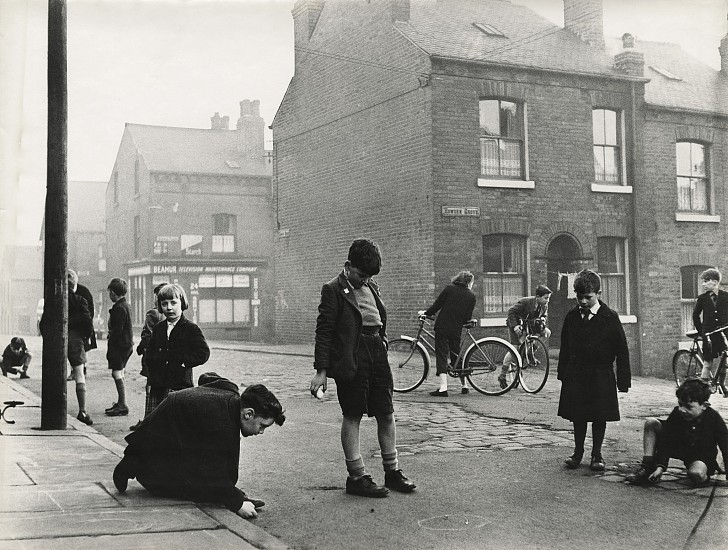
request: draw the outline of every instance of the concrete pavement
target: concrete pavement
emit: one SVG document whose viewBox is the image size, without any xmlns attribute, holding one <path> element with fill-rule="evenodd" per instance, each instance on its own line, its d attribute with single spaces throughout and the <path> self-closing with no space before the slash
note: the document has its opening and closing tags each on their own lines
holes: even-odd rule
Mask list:
<svg viewBox="0 0 728 550">
<path fill-rule="evenodd" d="M 268 346 L 234 342 L 210 342 L 213 352 L 208 369 L 196 369 L 195 377 L 209 369 L 266 383 L 282 399 L 288 418 L 284 427 L 269 430 L 264 438 L 244 439 L 241 455 L 240 486 L 268 503 L 258 519 L 248 522 L 223 509 L 151 497 L 133 480 L 126 495 L 117 495 L 110 475 L 124 448 L 70 417 L 68 431 L 41 433 L 39 399 L 13 378 L 0 380 L 2 400 L 18 399 L 26 403 L 5 413 L 16 425 L 0 422 L 2 465 L 0 512 L 0 548 L 52 548 L 159 548 L 171 543 L 182 548 L 275 547 L 340 549 L 345 547 L 444 548 L 724 548 L 728 539 L 728 489 L 724 476 L 706 488 L 691 488 L 675 460 L 660 486 L 648 488 L 630 487 L 622 482 L 641 455 L 641 425 L 647 415 L 665 416 L 674 405 L 674 384 L 664 380 L 636 378 L 630 394 L 620 394 L 623 421 L 609 424 L 605 449 L 608 471 L 598 476 L 585 467 L 566 472 L 560 463 L 571 451 L 570 425 L 554 417 L 559 385 L 554 379 L 535 397 L 516 390 L 496 399 L 474 393 L 436 400 L 426 394 L 434 384 L 432 378 L 416 391 L 395 396 L 401 466 L 419 485 L 413 495 L 392 494 L 386 499 L 371 500 L 347 496 L 343 490 L 345 474 L 338 437 L 340 416 L 333 382 L 322 402 L 306 394 L 311 372 L 312 346 Z M 362 448 L 365 461 L 375 480 L 382 481 L 374 421 L 362 422 Z M 231 351 L 245 368 L 215 364 L 215 357 L 229 359 Z M 728 400 L 715 396 L 715 408 L 728 418 Z M 117 421 L 130 424 L 131 416 Z"/>
</svg>

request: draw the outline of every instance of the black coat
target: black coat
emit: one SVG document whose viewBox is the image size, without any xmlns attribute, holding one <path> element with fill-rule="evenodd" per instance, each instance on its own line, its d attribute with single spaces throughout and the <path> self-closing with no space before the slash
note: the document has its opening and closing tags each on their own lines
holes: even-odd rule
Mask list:
<svg viewBox="0 0 728 550">
<path fill-rule="evenodd" d="M 241 404 L 237 386 L 228 380 L 208 372 L 200 378 L 200 386 L 169 394 L 143 422 L 137 430 L 126 437 L 128 444 L 124 456 L 140 483 L 155 495 L 222 504 L 234 512 L 241 508 L 246 494 L 235 486 L 238 479 L 241 427 L 240 412 Z M 166 329 L 166 322 L 159 324 Z"/>
<path fill-rule="evenodd" d="M 170 334 L 169 341 L 167 335 L 167 320 L 161 321 L 154 327 L 151 337 L 144 353 L 148 370 L 148 383 L 154 387 L 176 390 L 193 387 L 192 374 L 192 368 L 204 364 L 209 359 L 210 351 L 207 343 L 199 327 L 182 315 Z"/>
<path fill-rule="evenodd" d="M 464 324 L 471 320 L 472 315 L 476 301 L 475 294 L 465 286 L 453 284 L 448 284 L 441 292 L 433 304 L 424 313 L 429 317 L 438 312 L 434 327 L 436 331 L 441 331 L 450 334 L 460 335 Z"/>
<path fill-rule="evenodd" d="M 356 354 L 359 344 L 363 323 L 362 315 L 353 291 L 343 273 L 323 285 L 316 328 L 314 359 L 314 369 L 319 370 L 325 369 L 328 377 L 338 380 L 349 381 L 353 379 L 357 368 Z M 372 290 L 383 325 L 378 333 L 386 342 L 386 310 L 380 298 L 377 284 L 370 280 L 367 286 Z"/>
<path fill-rule="evenodd" d="M 557 370 L 558 379 L 562 381 L 562 385 L 558 411 L 559 416 L 572 421 L 615 421 L 620 419 L 617 390 L 626 391 L 631 387 L 631 373 L 628 348 L 625 334 L 617 313 L 600 301 L 601 306 L 596 315 L 585 323 L 577 306 L 569 311 L 565 318 L 561 335 L 561 345 Z M 616 359 L 616 381 L 614 369 Z"/>
<path fill-rule="evenodd" d="M 708 291 L 698 296 L 693 313 L 693 323 L 697 331 L 702 335 L 717 329 L 728 324 L 728 292 L 722 290 L 718 290 L 717 295 L 717 303 L 714 304 Z M 725 347 L 725 343 L 720 333 L 717 333 L 710 336 L 711 346 L 704 345 L 703 352 L 704 357 L 709 360 L 718 356 Z M 704 342 L 707 340 L 704 336 Z"/>
</svg>

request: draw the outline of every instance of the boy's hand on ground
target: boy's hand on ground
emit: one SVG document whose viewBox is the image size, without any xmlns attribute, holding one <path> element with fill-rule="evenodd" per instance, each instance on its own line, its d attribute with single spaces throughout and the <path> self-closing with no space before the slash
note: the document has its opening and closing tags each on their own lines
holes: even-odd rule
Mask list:
<svg viewBox="0 0 728 550">
<path fill-rule="evenodd" d="M 258 514 L 253 503 L 249 501 L 245 501 L 240 509 L 236 513 L 241 517 L 246 519 L 258 517 Z"/>
<path fill-rule="evenodd" d="M 651 483 L 655 483 L 659 482 L 664 471 L 662 467 L 658 466 L 655 470 L 648 478 L 648 479 Z"/>
</svg>

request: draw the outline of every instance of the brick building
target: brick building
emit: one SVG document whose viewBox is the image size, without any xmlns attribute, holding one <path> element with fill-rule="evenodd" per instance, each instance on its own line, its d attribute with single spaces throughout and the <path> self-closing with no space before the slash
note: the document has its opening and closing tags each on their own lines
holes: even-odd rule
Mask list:
<svg viewBox="0 0 728 550">
<path fill-rule="evenodd" d="M 106 192 L 107 275 L 124 277 L 130 282 L 130 300 L 134 325 L 141 325 L 146 311 L 152 302 L 152 289 L 160 282 L 179 282 L 186 290 L 190 302 L 189 317 L 199 324 L 208 338 L 265 340 L 272 333 L 274 295 L 271 262 L 273 231 L 271 213 L 271 159 L 264 149 L 264 122 L 259 112 L 259 100 L 240 102 L 241 114 L 235 130 L 229 130 L 229 117 L 214 113 L 210 129 L 177 128 L 126 124 L 114 167 Z"/>
<path fill-rule="evenodd" d="M 460 268 L 476 272 L 477 313 L 484 333 L 504 335 L 506 309 L 543 282 L 555 290 L 551 305 L 552 347 L 557 347 L 563 316 L 574 303 L 570 292 L 573 275 L 585 266 L 596 269 L 603 277 L 603 299 L 620 313 L 628 336 L 635 372 L 666 375 L 682 329 L 677 243 L 698 253 L 684 229 L 708 223 L 725 249 L 725 227 L 722 223 L 676 220 L 677 189 L 675 165 L 676 127 L 684 116 L 696 127 L 711 126 L 714 170 L 710 214 L 725 219 L 725 178 L 724 119 L 716 99 L 713 112 L 694 113 L 689 105 L 662 105 L 653 74 L 645 74 L 645 59 L 653 54 L 622 43 L 611 53 L 603 36 L 602 7 L 600 0 L 565 0 L 563 29 L 526 8 L 501 0 L 479 2 L 384 0 L 365 2 L 298 0 L 293 10 L 296 54 L 295 73 L 274 121 L 274 200 L 276 228 L 277 336 L 302 341 L 312 341 L 320 286 L 340 269 L 352 238 L 371 236 L 383 248 L 384 266 L 379 279 L 390 314 L 391 335 L 411 330 L 415 312 L 428 304 Z M 707 250 L 689 264 L 720 264 L 720 252 Z M 659 201 L 671 200 L 672 214 L 657 228 Z M 658 298 L 667 298 L 663 273 L 673 268 L 670 304 L 660 304 Z M 654 135 L 662 141 L 661 173 L 655 171 Z M 663 305 L 673 312 L 673 322 L 653 324 Z M 725 77 L 691 59 L 693 64 L 723 86 Z M 664 117 L 675 117 L 671 134 Z"/>
<path fill-rule="evenodd" d="M 68 266 L 77 272 L 80 283 L 89 289 L 94 299 L 95 312 L 106 322 L 107 310 L 112 306 L 106 290 L 110 277 L 107 276 L 106 265 L 105 210 L 99 206 L 105 202 L 106 182 L 86 181 L 68 181 Z"/>
</svg>

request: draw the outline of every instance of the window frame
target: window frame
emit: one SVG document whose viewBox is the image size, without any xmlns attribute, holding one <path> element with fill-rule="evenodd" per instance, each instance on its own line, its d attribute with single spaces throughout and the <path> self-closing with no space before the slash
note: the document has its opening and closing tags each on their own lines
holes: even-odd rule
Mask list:
<svg viewBox="0 0 728 550">
<path fill-rule="evenodd" d="M 675 173 L 677 189 L 677 213 L 701 215 L 708 215 L 712 213 L 713 204 L 710 156 L 710 149 L 708 144 L 701 141 L 685 139 L 676 141 L 675 154 Z M 705 203 L 705 209 L 695 208 L 694 206 L 696 199 L 692 184 L 693 180 L 702 180 L 704 183 L 704 195 L 702 198 Z M 703 176 L 695 175 L 692 172 L 694 165 L 692 159 L 694 145 L 701 148 L 703 155 L 702 161 L 704 174 Z M 680 147 L 684 144 L 689 145 L 689 156 L 688 163 L 690 166 L 690 174 L 681 174 L 681 166 L 680 153 Z M 690 208 L 683 208 L 681 198 L 681 189 L 680 180 L 689 180 L 688 188 Z"/>
<path fill-rule="evenodd" d="M 504 180 L 516 182 L 527 180 L 528 176 L 527 171 L 526 153 L 527 131 L 526 105 L 524 101 L 505 97 L 481 97 L 478 104 L 479 124 L 478 130 L 480 150 L 480 162 L 479 179 L 486 180 Z M 503 159 L 500 153 L 504 150 L 503 143 L 518 144 L 518 176 L 507 173 L 508 169 L 504 165 L 509 159 Z M 488 132 L 483 122 L 485 112 L 484 105 L 487 101 L 496 103 L 498 118 L 498 134 Z M 488 140 L 494 141 L 498 152 L 497 165 L 497 174 L 486 170 L 484 142 Z M 504 103 L 513 104 L 516 108 L 516 113 L 514 117 L 514 127 L 516 135 L 503 134 L 503 128 L 508 125 L 508 121 L 503 119 L 502 113 L 508 110 L 503 108 Z"/>
<path fill-rule="evenodd" d="M 212 225 L 211 248 L 212 253 L 217 254 L 234 254 L 237 249 L 237 215 L 226 213 L 218 213 L 212 215 Z M 227 226 L 226 232 L 222 232 L 222 226 Z"/>
<path fill-rule="evenodd" d="M 694 329 L 692 318 L 692 314 L 697 298 L 702 292 L 700 279 L 700 275 L 703 271 L 712 267 L 712 266 L 697 264 L 689 264 L 680 267 L 680 299 L 679 299 L 681 315 L 681 337 L 690 330 Z M 694 290 L 694 296 L 686 296 L 685 291 L 686 275 L 692 275 L 692 290 Z"/>
<path fill-rule="evenodd" d="M 623 110 L 603 107 L 592 107 L 592 153 L 594 173 L 594 181 L 596 185 L 619 187 L 626 185 L 626 171 L 624 147 L 624 123 Z M 607 167 L 606 156 L 602 155 L 601 171 L 602 175 L 598 174 L 597 151 L 599 147 L 603 152 L 608 149 L 614 151 L 614 168 L 616 175 L 616 181 L 606 178 Z M 606 113 L 613 113 L 614 117 L 614 143 L 610 143 L 607 135 L 611 129 L 607 129 L 607 118 Z M 602 117 L 603 125 L 601 129 L 602 140 L 598 142 L 597 137 L 596 114 L 603 113 Z"/>
<path fill-rule="evenodd" d="M 629 268 L 628 240 L 622 237 L 608 236 L 599 236 L 597 240 L 597 269 L 602 281 L 602 293 L 605 302 L 612 309 L 623 315 L 628 315 L 630 311 L 629 278 Z M 605 259 L 605 250 L 604 245 L 609 249 L 609 255 L 614 249 L 614 266 L 615 270 L 607 270 L 607 262 L 612 263 L 612 258 Z M 612 285 L 619 285 L 620 296 L 613 300 L 614 294 L 609 292 Z"/>
<path fill-rule="evenodd" d="M 507 233 L 482 235 L 483 251 L 482 292 L 483 298 L 483 315 L 489 315 L 504 314 L 517 300 L 526 295 L 529 276 L 528 238 L 522 235 Z M 499 259 L 500 271 L 488 271 L 488 267 L 486 260 L 486 250 L 492 247 L 486 245 L 486 240 L 499 240 L 498 245 L 500 249 Z M 517 269 L 518 263 L 522 264 L 522 271 L 505 271 L 506 247 L 506 240 L 511 240 L 509 253 Z M 495 294 L 488 294 L 489 288 L 495 285 L 499 286 L 500 292 L 500 298 Z M 508 286 L 515 285 L 514 281 L 520 279 L 520 289 L 506 292 Z M 513 242 L 522 250 L 516 252 L 520 255 L 520 259 L 515 257 Z M 500 301 L 500 309 L 493 308 Z"/>
</svg>

